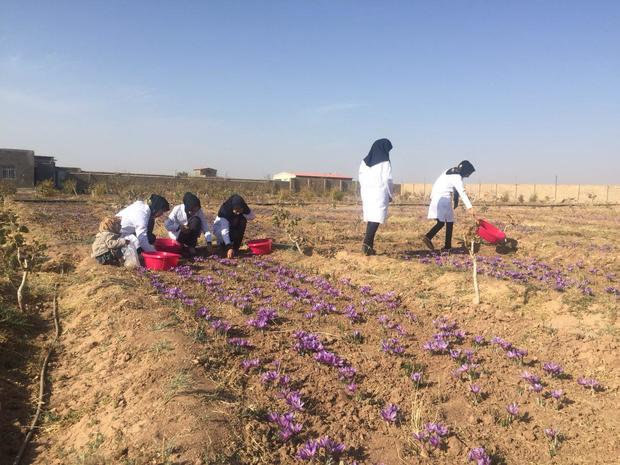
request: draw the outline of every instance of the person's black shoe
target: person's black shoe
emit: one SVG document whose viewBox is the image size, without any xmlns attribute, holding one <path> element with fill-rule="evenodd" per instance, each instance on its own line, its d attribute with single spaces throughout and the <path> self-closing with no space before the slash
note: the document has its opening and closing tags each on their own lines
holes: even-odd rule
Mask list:
<svg viewBox="0 0 620 465">
<path fill-rule="evenodd" d="M 367 256 L 377 255 L 374 249 L 368 245 L 367 244 L 363 244 L 362 247 L 362 253 Z"/>
</svg>

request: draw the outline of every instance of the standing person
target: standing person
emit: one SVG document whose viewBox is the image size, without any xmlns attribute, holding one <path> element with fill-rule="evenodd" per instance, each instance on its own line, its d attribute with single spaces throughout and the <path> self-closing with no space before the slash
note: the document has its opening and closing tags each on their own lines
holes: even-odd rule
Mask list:
<svg viewBox="0 0 620 465">
<path fill-rule="evenodd" d="M 362 160 L 359 170 L 359 179 L 363 209 L 363 220 L 367 223 L 366 232 L 362 247 L 362 253 L 366 255 L 375 255 L 374 240 L 379 225 L 384 223 L 387 217 L 387 207 L 393 196 L 393 189 L 392 172 L 389 153 L 393 146 L 388 139 L 380 139 L 374 142 L 367 156 Z"/>
<path fill-rule="evenodd" d="M 206 217 L 201 208 L 201 204 L 199 198 L 190 192 L 186 192 L 183 197 L 183 203 L 175 206 L 165 221 L 164 225 L 169 234 L 170 238 L 174 239 L 188 247 L 189 255 L 195 255 L 197 242 L 200 235 L 204 234 L 206 242 L 210 246 L 212 238 Z"/>
<path fill-rule="evenodd" d="M 227 258 L 233 258 L 238 252 L 243 240 L 247 222 L 255 218 L 255 214 L 248 206 L 244 199 L 239 194 L 234 194 L 222 204 L 215 219 L 213 227 L 213 232 L 220 247 L 225 248 L 227 252 Z"/>
<path fill-rule="evenodd" d="M 452 236 L 454 221 L 454 210 L 458 205 L 459 196 L 461 197 L 466 208 L 476 221 L 476 216 L 475 211 L 464 189 L 463 178 L 469 177 L 475 170 L 474 166 L 468 161 L 464 160 L 456 167 L 450 169 L 440 175 L 433 185 L 431 193 L 431 200 L 428 212 L 428 219 L 436 219 L 436 224 L 422 237 L 423 243 L 431 250 L 435 250 L 431 239 L 446 225 L 446 230 L 444 250 L 449 250 L 452 246 Z"/>
<path fill-rule="evenodd" d="M 137 239 L 138 245 L 138 252 L 145 251 L 150 252 L 155 251 L 154 243 L 156 238 L 153 232 L 156 217 L 161 217 L 164 213 L 170 209 L 168 201 L 163 197 L 153 193 L 146 202 L 142 201 L 137 201 L 131 204 L 120 211 L 115 215 L 121 218 L 121 229 L 120 233 L 121 237 L 126 237 L 134 235 Z"/>
</svg>

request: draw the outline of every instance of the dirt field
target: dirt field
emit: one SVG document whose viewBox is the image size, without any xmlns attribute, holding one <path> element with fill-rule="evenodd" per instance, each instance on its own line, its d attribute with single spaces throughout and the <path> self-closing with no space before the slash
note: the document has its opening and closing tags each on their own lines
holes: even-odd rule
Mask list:
<svg viewBox="0 0 620 465">
<path fill-rule="evenodd" d="M 15 208 L 38 237 L 49 245 L 50 258 L 38 280 L 60 283 L 61 342 L 49 376 L 51 388 L 41 425 L 23 463 L 44 464 L 243 464 L 344 463 L 349 464 L 466 463 L 471 450 L 483 446 L 494 464 L 618 464 L 620 455 L 620 349 L 619 207 L 492 207 L 480 214 L 502 227 L 519 246 L 509 253 L 483 244 L 478 255 L 482 304 L 474 306 L 469 257 L 462 249 L 442 254 L 425 251 L 418 237 L 431 226 L 424 207 L 392 206 L 389 223 L 379 229 L 376 241 L 377 256 L 365 257 L 359 252 L 364 225 L 358 218 L 361 207 L 312 205 L 292 209 L 303 218 L 302 233 L 309 240 L 308 256 L 282 246 L 265 258 L 245 256 L 231 261 L 209 256 L 187 263 L 170 272 L 137 272 L 98 266 L 89 256 L 90 243 L 100 217 L 116 208 L 105 203 L 18 203 Z M 0 458 L 0 463 L 11 463 L 34 407 L 34 379 L 39 361 L 34 357 L 32 370 L 16 382 L 23 389 L 10 391 L 14 414 Z M 270 206 L 257 206 L 258 220 L 248 225 L 247 239 L 270 236 L 283 245 L 287 239 L 270 224 Z M 457 222 L 454 243 L 465 227 Z M 40 319 L 49 320 L 48 309 L 41 308 Z M 516 402 L 512 416 L 506 407 Z"/>
</svg>

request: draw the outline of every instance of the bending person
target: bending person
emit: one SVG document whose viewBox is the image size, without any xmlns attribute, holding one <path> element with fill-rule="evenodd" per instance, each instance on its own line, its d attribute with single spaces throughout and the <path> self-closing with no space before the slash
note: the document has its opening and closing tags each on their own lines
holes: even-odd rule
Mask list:
<svg viewBox="0 0 620 465">
<path fill-rule="evenodd" d="M 380 139 L 374 142 L 368 154 L 361 163 L 359 170 L 359 179 L 363 209 L 363 220 L 367 223 L 366 232 L 362 247 L 362 253 L 366 255 L 375 255 L 374 240 L 379 225 L 384 223 L 387 217 L 388 204 L 392 201 L 393 194 L 392 173 L 389 155 L 392 145 L 388 139 Z"/>
<path fill-rule="evenodd" d="M 246 228 L 247 222 L 255 218 L 255 214 L 248 206 L 244 199 L 239 194 L 234 194 L 222 204 L 215 219 L 213 227 L 213 232 L 219 245 L 227 251 L 226 254 L 228 258 L 232 258 L 237 254 L 242 243 Z"/>
<path fill-rule="evenodd" d="M 450 169 L 440 175 L 433 185 L 431 193 L 431 199 L 428 212 L 428 219 L 436 219 L 436 224 L 422 237 L 423 243 L 431 250 L 435 250 L 431 239 L 446 225 L 446 231 L 444 249 L 449 250 L 452 246 L 452 236 L 454 221 L 454 210 L 458 205 L 459 197 L 461 197 L 466 208 L 471 215 L 476 219 L 475 211 L 464 189 L 463 179 L 468 177 L 476 170 L 469 161 L 464 160 L 456 167 Z"/>
<path fill-rule="evenodd" d="M 207 244 L 210 245 L 212 239 L 211 234 L 206 217 L 201 208 L 201 203 L 198 197 L 190 192 L 186 192 L 183 197 L 183 203 L 175 206 L 165 221 L 164 225 L 169 234 L 170 238 L 174 239 L 188 247 L 189 255 L 195 255 L 197 242 L 201 234 L 204 234 Z"/>
<path fill-rule="evenodd" d="M 120 235 L 125 238 L 134 235 L 137 239 L 137 243 L 138 252 L 143 251 L 151 252 L 155 250 L 154 244 L 156 238 L 153 232 L 155 219 L 161 216 L 170 209 L 169 204 L 165 198 L 153 193 L 146 202 L 142 201 L 136 201 L 120 211 L 114 216 L 121 217 L 121 226 Z"/>
</svg>

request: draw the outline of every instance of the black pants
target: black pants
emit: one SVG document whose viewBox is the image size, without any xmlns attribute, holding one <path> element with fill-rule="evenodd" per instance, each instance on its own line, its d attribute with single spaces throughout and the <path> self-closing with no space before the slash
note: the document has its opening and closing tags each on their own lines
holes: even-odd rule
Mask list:
<svg viewBox="0 0 620 465">
<path fill-rule="evenodd" d="M 453 228 L 454 222 L 442 222 L 437 219 L 437 222 L 426 235 L 427 238 L 432 240 L 435 235 L 446 225 L 445 248 L 449 250 L 452 246 L 451 244 Z"/>
<path fill-rule="evenodd" d="M 232 243 L 226 248 L 231 248 L 238 251 L 243 241 L 244 236 L 247 224 L 247 220 L 243 214 L 241 214 L 229 221 L 229 237 Z"/>
<path fill-rule="evenodd" d="M 112 249 L 105 253 L 96 257 L 96 259 L 99 264 L 106 265 L 120 266 L 120 261 L 123 256 L 122 249 Z"/>
<path fill-rule="evenodd" d="M 366 233 L 364 239 L 363 244 L 371 248 L 375 247 L 374 246 L 374 239 L 380 223 L 374 222 L 368 222 L 367 224 Z"/>
<path fill-rule="evenodd" d="M 186 229 L 182 229 L 178 235 L 177 241 L 189 247 L 196 247 L 198 239 L 202 231 L 202 224 L 200 218 L 196 216 L 193 216 L 189 218 Z"/>
</svg>

